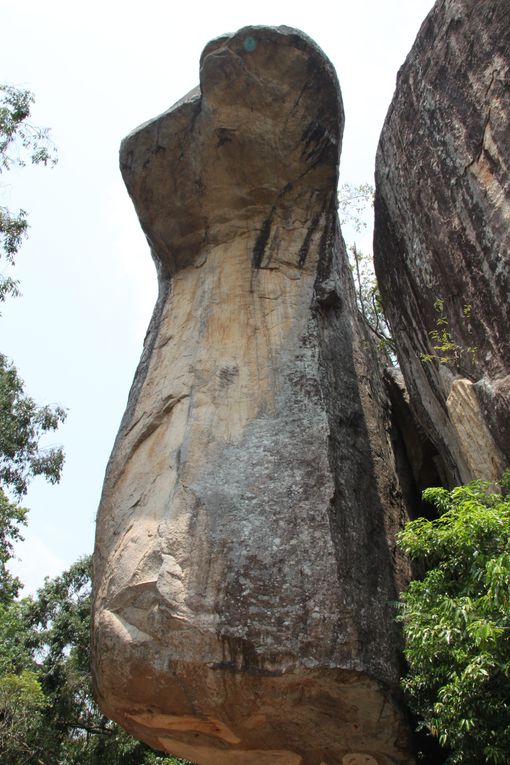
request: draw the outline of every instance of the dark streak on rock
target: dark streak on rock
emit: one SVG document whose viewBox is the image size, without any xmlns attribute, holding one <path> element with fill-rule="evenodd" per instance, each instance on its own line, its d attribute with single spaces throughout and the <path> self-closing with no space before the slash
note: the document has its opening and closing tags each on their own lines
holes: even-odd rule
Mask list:
<svg viewBox="0 0 510 765">
<path fill-rule="evenodd" d="M 129 150 L 121 157 L 120 168 L 122 172 L 127 172 L 131 171 L 133 164 L 134 154 L 134 150 Z"/>
<path fill-rule="evenodd" d="M 268 217 L 265 219 L 254 246 L 252 257 L 252 269 L 260 269 L 264 256 L 266 246 L 269 239 L 275 208 L 273 206 Z"/>
<path fill-rule="evenodd" d="M 317 281 L 325 281 L 330 277 L 331 267 L 331 260 L 334 249 L 335 238 L 339 229 L 338 219 L 336 209 L 336 194 L 326 199 L 321 215 L 325 220 L 319 246 L 319 257 Z"/>
<path fill-rule="evenodd" d="M 220 369 L 219 373 L 220 387 L 227 387 L 231 385 L 239 375 L 239 369 L 237 365 L 233 365 L 235 366 L 224 367 Z"/>
<path fill-rule="evenodd" d="M 312 220 L 311 224 L 308 228 L 302 245 L 299 251 L 298 258 L 298 265 L 300 269 L 302 269 L 306 261 L 307 256 L 309 251 L 311 240 L 316 230 L 321 216 L 318 213 Z"/>
<path fill-rule="evenodd" d="M 327 135 L 326 128 L 316 122 L 311 122 L 304 131 L 301 139 L 304 144 L 302 153 L 302 157 L 307 161 L 313 160 L 315 162 L 322 154 L 327 144 Z"/>
<path fill-rule="evenodd" d="M 261 666 L 261 662 L 254 645 L 248 639 L 218 633 L 217 637 L 222 642 L 222 647 L 223 661 L 214 663 L 209 666 L 213 669 L 221 669 L 236 673 L 240 672 L 258 676 L 281 676 L 284 670 L 269 670 Z"/>
<path fill-rule="evenodd" d="M 209 665 L 210 669 L 217 670 L 223 670 L 234 673 L 245 673 L 249 675 L 261 677 L 277 677 L 284 674 L 282 670 L 268 670 L 262 669 L 252 666 L 245 665 L 237 666 L 235 662 L 231 661 L 217 662 Z"/>
<path fill-rule="evenodd" d="M 233 135 L 235 132 L 235 130 L 227 128 L 222 127 L 215 130 L 218 140 L 216 146 L 218 148 L 224 145 L 224 144 L 231 143 L 233 139 Z"/>
</svg>

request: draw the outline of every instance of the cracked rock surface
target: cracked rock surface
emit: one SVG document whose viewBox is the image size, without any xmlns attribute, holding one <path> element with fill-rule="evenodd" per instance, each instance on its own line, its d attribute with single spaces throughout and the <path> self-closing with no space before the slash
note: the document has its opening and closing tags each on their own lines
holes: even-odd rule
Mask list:
<svg viewBox="0 0 510 765">
<path fill-rule="evenodd" d="M 97 697 L 105 713 L 154 747 L 206 765 L 385 765 L 411 762 L 407 724 L 398 697 L 399 646 L 391 604 L 409 571 L 395 548 L 395 534 L 406 516 L 392 445 L 390 410 L 375 352 L 356 311 L 352 282 L 336 212 L 336 193 L 343 115 L 339 86 L 330 63 L 311 40 L 293 28 L 252 28 L 212 41 L 201 56 L 200 87 L 162 115 L 136 129 L 122 144 L 120 167 L 158 268 L 160 293 L 106 477 L 97 526 L 94 585 L 93 667 Z"/>
<path fill-rule="evenodd" d="M 510 462 L 510 6 L 507 0 L 439 0 L 424 22 L 408 58 L 399 72 L 395 94 L 382 132 L 377 156 L 374 249 L 376 270 L 383 300 L 397 343 L 400 363 L 415 412 L 435 445 L 446 469 L 445 481 L 455 484 L 477 478 L 496 479 Z M 439 358 L 421 361 L 422 354 Z M 433 339 L 433 331 L 441 333 L 439 341 Z"/>
</svg>

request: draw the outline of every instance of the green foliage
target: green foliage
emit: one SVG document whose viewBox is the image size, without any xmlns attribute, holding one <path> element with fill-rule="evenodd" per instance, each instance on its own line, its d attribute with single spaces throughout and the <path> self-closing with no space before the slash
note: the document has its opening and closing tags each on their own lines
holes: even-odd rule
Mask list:
<svg viewBox="0 0 510 765">
<path fill-rule="evenodd" d="M 502 477 L 500 481 L 500 487 L 503 495 L 506 496 L 510 495 L 510 468 L 503 470 Z"/>
<path fill-rule="evenodd" d="M 19 580 L 10 574 L 7 565 L 13 554 L 13 543 L 21 539 L 20 526 L 26 523 L 26 510 L 9 497 L 10 492 L 17 500 L 26 493 L 30 479 L 39 475 L 53 483 L 59 480 L 64 458 L 62 449 L 40 447 L 41 438 L 58 427 L 65 418 L 65 412 L 61 407 L 39 406 L 24 392 L 24 384 L 14 366 L 0 352 L 0 604 L 6 605 L 16 597 L 20 586 Z M 24 166 L 28 161 L 34 164 L 55 164 L 56 158 L 49 142 L 48 131 L 29 124 L 30 111 L 34 98 L 31 92 L 0 84 L 0 173 L 15 167 Z M 26 211 L 20 210 L 16 215 L 0 205 L 0 259 L 12 265 L 27 229 Z M 0 275 L 0 302 L 8 295 L 18 295 L 18 284 L 12 277 Z"/>
<path fill-rule="evenodd" d="M 510 748 L 510 497 L 492 491 L 488 483 L 474 482 L 449 492 L 444 489 L 427 489 L 422 498 L 434 506 L 440 516 L 435 520 L 417 519 L 407 524 L 399 539 L 400 546 L 412 559 L 425 565 L 427 572 L 421 581 L 412 581 L 400 600 L 398 618 L 404 625 L 405 654 L 410 669 L 402 684 L 410 705 L 423 724 L 450 752 L 448 762 L 471 765 L 508 763 Z"/>
<path fill-rule="evenodd" d="M 28 599 L 14 600 L 7 604 L 0 604 L 0 677 L 10 674 L 18 674 L 24 670 L 36 671 L 36 665 L 32 657 L 37 644 L 37 639 L 30 629 L 26 617 Z"/>
<path fill-rule="evenodd" d="M 10 717 L 11 738 L 15 743 L 19 763 L 59 763 L 63 765 L 186 765 L 184 761 L 158 754 L 130 736 L 102 714 L 93 699 L 89 666 L 91 606 L 91 558 L 83 558 L 60 576 L 46 582 L 35 598 L 26 598 L 0 607 L 0 704 L 2 681 L 5 685 L 5 704 L 9 709 L 20 708 L 22 700 L 28 712 L 34 698 L 26 695 L 19 701 L 17 687 L 29 675 L 33 682 L 31 687 L 39 689 L 37 697 L 39 705 L 33 716 L 32 727 L 27 728 L 22 714 L 17 725 L 15 716 Z M 8 764 L 18 761 L 5 759 Z M 20 751 L 28 758 L 21 759 Z"/>
<path fill-rule="evenodd" d="M 0 207 L 0 253 L 2 251 L 8 262 L 12 265 L 14 261 L 14 257 L 21 245 L 23 239 L 26 235 L 28 225 L 26 211 L 20 210 L 15 216 L 5 207 Z M 1 276 L 0 281 L 0 301 L 4 301 L 7 295 L 15 297 L 19 295 L 19 289 L 18 282 L 11 277 L 7 276 Z"/>
<path fill-rule="evenodd" d="M 54 165 L 56 161 L 56 153 L 49 140 L 49 129 L 36 127 L 30 124 L 29 119 L 32 105 L 35 101 L 33 93 L 25 89 L 20 89 L 10 85 L 0 84 L 0 172 L 7 170 L 14 166 L 25 166 L 28 160 L 33 164 Z"/>
<path fill-rule="evenodd" d="M 15 255 L 21 245 L 23 239 L 26 235 L 28 224 L 26 211 L 20 210 L 17 215 L 13 215 L 4 207 L 0 207 L 0 234 L 2 238 L 1 242 L 2 248 L 7 259 L 11 263 L 13 263 Z"/>
<path fill-rule="evenodd" d="M 5 172 L 15 167 L 23 167 L 29 162 L 33 164 L 52 165 L 56 164 L 56 152 L 50 141 L 48 129 L 34 126 L 29 123 L 31 107 L 34 102 L 34 95 L 29 91 L 0 83 L 0 173 Z M 14 213 L 4 206 L 0 206 L 0 261 L 3 256 L 7 262 L 12 265 L 15 257 L 27 232 L 28 226 L 27 215 L 24 209 Z M 0 275 L 0 301 L 4 301 L 7 295 L 15 296 L 19 294 L 18 282 L 9 276 Z"/>
<path fill-rule="evenodd" d="M 13 365 L 0 352 L 0 604 L 6 604 L 18 595 L 20 581 L 10 573 L 7 565 L 13 554 L 13 543 L 22 539 L 20 527 L 26 523 L 27 510 L 9 498 L 7 492 L 11 492 L 18 498 L 26 493 L 30 479 L 39 475 L 54 483 L 59 480 L 64 458 L 63 450 L 59 448 L 42 448 L 39 443 L 44 434 L 55 430 L 65 418 L 65 412 L 61 407 L 37 406 L 33 399 L 25 395 L 23 383 Z"/>
<path fill-rule="evenodd" d="M 43 406 L 39 408 L 33 399 L 25 395 L 23 383 L 13 365 L 0 352 L 0 486 L 11 489 L 18 496 L 24 495 L 27 491 L 29 479 L 40 474 L 52 483 L 58 482 L 63 464 L 64 456 L 61 448 L 42 449 L 39 444 L 43 434 L 56 430 L 66 417 L 65 410 L 60 407 Z"/>
<path fill-rule="evenodd" d="M 4 492 L 0 488 L 0 606 L 10 603 L 18 594 L 21 584 L 18 578 L 13 576 L 8 569 L 7 565 L 13 554 L 13 543 L 21 539 L 20 525 L 26 524 L 26 518 L 27 510 L 17 504 L 10 501 Z"/>
<path fill-rule="evenodd" d="M 30 765 L 35 762 L 41 761 L 43 754 L 41 750 L 41 730 L 43 726 L 43 712 L 48 704 L 36 674 L 32 672 L 23 670 L 20 674 L 6 674 L 0 677 L 0 761 L 5 765 Z"/>
<path fill-rule="evenodd" d="M 435 353 L 420 353 L 420 359 L 424 362 L 430 362 L 435 361 L 440 364 L 451 365 L 460 371 L 463 367 L 463 362 L 467 354 L 475 358 L 477 351 L 477 346 L 462 346 L 455 342 L 452 336 L 449 319 L 444 310 L 444 302 L 443 298 L 437 298 L 434 303 L 434 310 L 439 314 L 436 320 L 434 329 L 428 332 L 432 342 L 432 349 Z M 463 305 L 463 319 L 470 319 L 472 308 L 470 304 Z"/>
</svg>

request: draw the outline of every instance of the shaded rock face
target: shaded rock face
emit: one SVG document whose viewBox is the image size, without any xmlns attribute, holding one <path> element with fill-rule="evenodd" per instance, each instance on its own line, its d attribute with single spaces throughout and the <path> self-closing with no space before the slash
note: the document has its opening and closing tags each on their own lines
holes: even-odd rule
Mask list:
<svg viewBox="0 0 510 765">
<path fill-rule="evenodd" d="M 509 85 L 510 45 L 510 6 L 507 0 L 439 0 L 425 21 L 413 48 L 398 76 L 396 91 L 382 133 L 377 156 L 374 249 L 376 271 L 384 303 L 397 343 L 400 362 L 414 411 L 432 439 L 446 467 L 450 484 L 475 478 L 497 479 L 510 459 L 510 92 Z M 429 333 L 435 330 L 448 335 L 436 343 Z M 436 359 L 421 361 L 421 354 L 443 357 L 443 364 Z"/>
<path fill-rule="evenodd" d="M 94 585 L 93 667 L 97 697 L 105 713 L 152 746 L 207 765 L 361 765 L 411 762 L 407 726 L 398 704 L 399 646 L 391 603 L 409 571 L 395 548 L 395 534 L 406 515 L 391 438 L 390 410 L 374 350 L 355 309 L 352 282 L 336 213 L 336 193 L 343 113 L 336 75 L 320 50 L 300 32 L 286 28 L 248 28 L 208 44 L 201 59 L 200 87 L 163 115 L 135 130 L 121 145 L 121 169 L 158 267 L 160 293 L 125 414 L 107 471 L 97 526 Z"/>
</svg>

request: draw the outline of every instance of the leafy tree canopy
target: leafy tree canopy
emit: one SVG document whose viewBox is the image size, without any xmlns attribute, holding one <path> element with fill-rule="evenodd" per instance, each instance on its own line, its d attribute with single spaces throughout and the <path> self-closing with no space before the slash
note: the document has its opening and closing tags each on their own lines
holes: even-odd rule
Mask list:
<svg viewBox="0 0 510 765">
<path fill-rule="evenodd" d="M 0 84 L 0 174 L 16 167 L 24 167 L 28 162 L 33 164 L 54 165 L 57 160 L 55 151 L 50 141 L 48 129 L 33 126 L 29 121 L 31 107 L 34 102 L 34 96 L 29 90 L 16 88 L 10 85 Z M 15 213 L 0 204 L 0 259 L 12 264 L 28 228 L 27 212 L 22 209 Z M 0 301 L 3 301 L 8 294 L 15 295 L 19 294 L 17 281 L 9 276 L 0 275 Z"/>
<path fill-rule="evenodd" d="M 3 765 L 28 765 L 34 761 L 34 755 L 40 748 L 40 734 L 43 727 L 43 711 L 48 705 L 40 684 L 35 673 L 23 670 L 20 674 L 7 674 L 0 676 L 0 753 Z"/>
<path fill-rule="evenodd" d="M 26 495 L 29 479 L 40 474 L 53 484 L 59 480 L 64 459 L 63 449 L 59 448 L 42 449 L 39 445 L 42 434 L 56 430 L 65 419 L 66 413 L 62 407 L 37 406 L 33 399 L 25 395 L 23 382 L 20 378 L 15 367 L 0 352 L 0 486 L 11 490 L 18 496 Z"/>
<path fill-rule="evenodd" d="M 59 480 L 64 459 L 63 449 L 59 448 L 43 448 L 40 444 L 43 435 L 55 430 L 65 420 L 65 411 L 59 406 L 38 406 L 25 392 L 24 384 L 13 364 L 0 351 L 0 604 L 7 604 L 18 594 L 20 581 L 11 575 L 7 565 L 13 553 L 13 543 L 21 539 L 20 526 L 26 523 L 27 510 L 14 501 L 26 494 L 30 479 L 39 475 L 54 483 Z M 34 98 L 30 91 L 0 84 L 0 173 L 22 166 L 28 162 L 46 165 L 55 163 L 56 157 L 50 142 L 48 130 L 35 127 L 29 123 L 30 111 Z M 12 265 L 28 226 L 25 210 L 14 214 L 6 206 L 0 206 L 0 264 Z M 0 301 L 5 300 L 6 296 L 19 294 L 17 281 L 0 273 Z"/>
<path fill-rule="evenodd" d="M 422 580 L 412 581 L 406 593 L 401 595 L 398 618 L 404 624 L 405 654 L 409 667 L 403 686 L 410 705 L 422 722 L 421 726 L 434 735 L 449 752 L 448 763 L 460 763 L 464 765 L 507 764 L 510 750 L 510 497 L 505 492 L 509 475 L 502 483 L 503 493 L 494 492 L 488 483 L 478 481 L 449 491 L 439 488 L 426 490 L 422 498 L 434 506 L 440 516 L 435 520 L 417 519 L 407 524 L 400 536 L 400 546 L 413 559 L 426 567 L 427 572 Z"/>
<path fill-rule="evenodd" d="M 61 765 L 185 765 L 184 761 L 158 754 L 129 736 L 118 726 L 103 715 L 93 700 L 89 667 L 90 622 L 91 558 L 87 557 L 79 561 L 59 577 L 47 581 L 35 598 L 26 598 L 0 608 L 0 761 L 6 765 L 52 765 L 57 762 Z"/>
<path fill-rule="evenodd" d="M 61 407 L 37 406 L 33 399 L 25 394 L 24 385 L 15 367 L 0 352 L 0 604 L 7 603 L 18 595 L 20 581 L 10 573 L 7 565 L 13 554 L 13 544 L 22 538 L 20 527 L 26 523 L 27 510 L 11 497 L 9 493 L 18 499 L 26 493 L 30 479 L 39 475 L 54 483 L 59 481 L 64 460 L 64 453 L 61 447 L 44 448 L 39 444 L 43 435 L 56 429 L 65 420 L 66 412 Z"/>
</svg>

